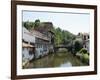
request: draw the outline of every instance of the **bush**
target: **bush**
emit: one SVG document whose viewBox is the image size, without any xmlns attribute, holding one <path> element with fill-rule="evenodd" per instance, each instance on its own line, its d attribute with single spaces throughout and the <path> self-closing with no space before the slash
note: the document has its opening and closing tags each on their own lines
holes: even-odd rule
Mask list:
<svg viewBox="0 0 100 80">
<path fill-rule="evenodd" d="M 80 55 L 82 55 L 81 58 L 82 62 L 87 63 L 85 64 L 89 64 L 89 54 L 85 48 L 82 48 L 79 52 Z"/>
<path fill-rule="evenodd" d="M 81 53 L 86 54 L 87 53 L 88 54 L 86 49 L 84 48 L 83 48 L 78 52 Z"/>
<path fill-rule="evenodd" d="M 82 54 L 83 58 L 82 61 L 85 63 L 89 64 L 89 55 L 87 54 Z"/>
<path fill-rule="evenodd" d="M 75 52 L 78 52 L 82 47 L 82 43 L 80 41 L 76 40 L 74 44 L 74 48 Z"/>
</svg>

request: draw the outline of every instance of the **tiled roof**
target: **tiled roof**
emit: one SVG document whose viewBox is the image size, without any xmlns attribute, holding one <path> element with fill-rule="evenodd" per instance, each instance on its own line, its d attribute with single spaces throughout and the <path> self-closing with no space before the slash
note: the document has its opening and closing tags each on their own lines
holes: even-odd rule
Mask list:
<svg viewBox="0 0 100 80">
<path fill-rule="evenodd" d="M 34 43 L 35 42 L 35 38 L 24 26 L 22 30 L 23 30 L 22 33 L 22 37 L 24 41 L 25 39 L 25 41 Z"/>
<path fill-rule="evenodd" d="M 38 31 L 34 30 L 29 31 L 33 34 L 31 35 L 33 35 L 38 38 L 49 41 L 48 37 Z"/>
<path fill-rule="evenodd" d="M 46 32 L 50 31 L 53 27 L 53 26 L 52 22 L 42 22 L 42 24 L 41 22 L 39 26 L 34 29 L 41 32 L 45 31 Z"/>
</svg>

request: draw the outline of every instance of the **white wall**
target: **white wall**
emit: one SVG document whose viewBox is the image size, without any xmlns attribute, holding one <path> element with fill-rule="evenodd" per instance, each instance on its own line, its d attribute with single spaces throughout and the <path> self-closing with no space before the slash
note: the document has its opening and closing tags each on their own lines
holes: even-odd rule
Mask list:
<svg viewBox="0 0 100 80">
<path fill-rule="evenodd" d="M 35 36 L 32 35 L 27 29 L 23 27 L 22 30 L 23 30 L 22 33 L 22 37 L 25 41 L 35 43 Z"/>
<path fill-rule="evenodd" d="M 11 8 L 10 4 L 10 0 L 0 0 L 0 80 L 10 80 L 10 75 L 11 71 L 10 67 L 11 69 L 11 48 L 10 50 L 11 45 L 9 44 L 11 44 L 10 39 L 11 41 L 11 35 L 10 37 L 11 31 L 11 27 L 10 29 L 11 25 L 11 15 L 10 6 Z M 100 51 L 100 48 L 98 51 L 98 68 L 99 66 L 98 71 L 99 74 L 97 75 L 90 75 L 86 76 L 86 75 L 82 76 L 78 76 L 64 77 L 54 78 L 50 78 L 34 79 L 35 80 L 58 80 L 56 79 L 61 80 L 100 80 L 100 57 L 99 59 L 100 53 L 99 55 Z M 64 3 L 62 2 L 66 3 L 70 3 L 74 2 L 72 3 L 89 4 L 94 4 L 92 5 L 97 4 L 99 7 L 99 9 L 97 9 L 100 10 L 100 5 L 100 1 L 98 0 L 39 0 L 42 1 L 46 1 L 59 2 Z M 100 35 L 100 29 L 99 25 L 100 27 L 99 21 L 100 23 L 100 15 L 98 17 L 98 35 Z M 98 41 L 100 41 L 100 36 L 98 36 Z M 97 14 L 100 14 L 100 12 L 100 11 L 97 12 L 99 13 Z M 97 43 L 100 44 L 100 42 Z M 100 47 L 100 45 L 97 46 Z"/>
</svg>

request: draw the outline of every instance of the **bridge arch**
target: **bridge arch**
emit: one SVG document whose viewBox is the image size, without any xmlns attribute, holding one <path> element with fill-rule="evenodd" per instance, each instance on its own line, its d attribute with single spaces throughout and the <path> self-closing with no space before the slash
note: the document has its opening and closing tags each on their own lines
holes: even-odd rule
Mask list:
<svg viewBox="0 0 100 80">
<path fill-rule="evenodd" d="M 60 49 L 64 49 L 68 50 L 68 46 L 64 45 L 58 45 L 54 47 L 54 51 L 56 52 Z"/>
</svg>

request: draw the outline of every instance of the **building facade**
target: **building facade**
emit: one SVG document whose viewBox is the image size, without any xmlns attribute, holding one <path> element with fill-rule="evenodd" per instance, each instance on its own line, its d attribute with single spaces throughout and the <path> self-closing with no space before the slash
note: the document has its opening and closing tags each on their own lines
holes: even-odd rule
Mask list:
<svg viewBox="0 0 100 80">
<path fill-rule="evenodd" d="M 40 23 L 40 25 L 34 29 L 38 31 L 48 38 L 49 42 L 48 44 L 48 48 L 50 53 L 53 52 L 54 52 L 54 32 L 52 31 L 53 27 L 53 26 L 52 22 L 44 22 Z"/>
<path fill-rule="evenodd" d="M 90 46 L 90 38 L 89 33 L 79 33 L 77 37 L 77 39 L 80 39 L 81 40 L 83 44 L 83 48 L 85 48 L 88 52 L 89 54 Z"/>
<path fill-rule="evenodd" d="M 35 44 L 34 46 L 35 41 L 35 37 L 24 27 L 22 29 L 22 60 L 23 66 L 29 61 L 33 59 L 34 59 L 35 55 Z"/>
<path fill-rule="evenodd" d="M 83 48 L 87 49 L 88 53 L 90 49 L 90 43 L 89 34 L 88 33 L 84 33 L 83 36 Z"/>
<path fill-rule="evenodd" d="M 42 57 L 46 55 L 48 55 L 48 53 L 53 52 L 54 52 L 54 34 L 51 29 L 53 28 L 53 24 L 49 22 L 46 22 L 42 23 L 35 29 L 28 30 L 24 27 L 23 26 L 22 33 L 23 31 L 22 38 L 22 55 L 23 59 L 22 57 L 23 61 L 23 65 L 27 62 L 31 60 L 36 59 Z"/>
<path fill-rule="evenodd" d="M 49 43 L 49 41 L 48 37 L 38 31 L 34 30 L 29 31 L 31 32 L 31 34 L 35 36 L 35 57 L 37 58 L 47 55 L 49 52 L 49 48 L 48 50 L 49 45 L 48 47 Z"/>
</svg>

